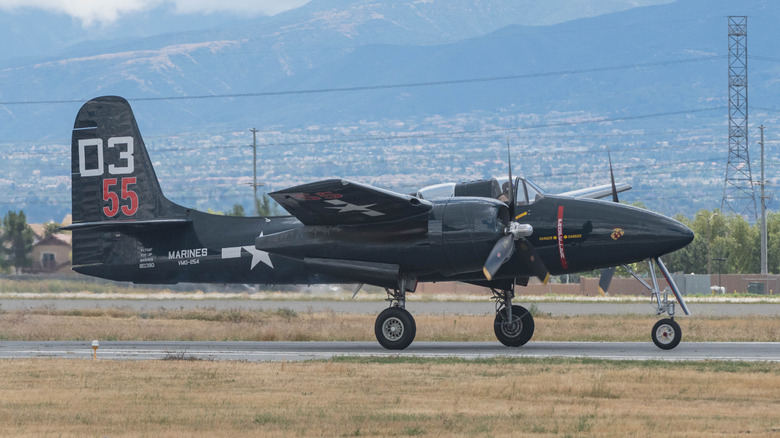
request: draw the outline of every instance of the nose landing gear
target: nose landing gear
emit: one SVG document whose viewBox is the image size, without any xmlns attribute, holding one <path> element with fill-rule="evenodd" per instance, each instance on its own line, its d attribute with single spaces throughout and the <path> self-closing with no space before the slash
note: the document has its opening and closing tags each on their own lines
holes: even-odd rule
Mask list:
<svg viewBox="0 0 780 438">
<path fill-rule="evenodd" d="M 661 349 L 668 350 L 675 348 L 680 343 L 681 337 L 681 330 L 679 325 L 671 318 L 666 318 L 658 321 L 654 326 L 651 335 L 654 344 Z"/>
<path fill-rule="evenodd" d="M 660 258 L 648 259 L 649 270 L 652 282 L 652 286 L 649 285 L 635 274 L 631 269 L 624 265 L 632 276 L 641 282 L 645 287 L 651 291 L 652 298 L 655 302 L 657 316 L 667 313 L 669 317 L 659 320 L 654 326 L 651 332 L 651 338 L 654 344 L 658 347 L 665 350 L 670 350 L 676 347 L 680 343 L 682 336 L 682 332 L 678 323 L 674 321 L 675 309 L 675 302 L 669 300 L 669 289 L 665 289 L 662 293 L 660 290 L 653 262 L 657 265 L 670 287 L 672 292 L 686 315 L 690 315 L 688 308 L 670 274 Z"/>
</svg>

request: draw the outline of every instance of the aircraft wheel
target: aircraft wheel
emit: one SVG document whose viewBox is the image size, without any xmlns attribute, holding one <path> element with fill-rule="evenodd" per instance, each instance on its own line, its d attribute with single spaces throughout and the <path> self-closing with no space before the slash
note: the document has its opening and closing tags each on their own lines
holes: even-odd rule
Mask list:
<svg viewBox="0 0 780 438">
<path fill-rule="evenodd" d="M 667 318 L 658 321 L 654 326 L 651 333 L 652 340 L 656 346 L 662 349 L 667 350 L 673 349 L 680 343 L 682 334 L 680 326 L 672 319 Z"/>
<path fill-rule="evenodd" d="M 494 323 L 494 331 L 497 338 L 503 345 L 510 347 L 518 347 L 527 343 L 533 335 L 534 331 L 534 321 L 532 315 L 524 307 L 517 305 L 512 305 L 512 321 L 506 321 L 506 309 L 502 308 L 497 311 Z"/>
<path fill-rule="evenodd" d="M 385 348 L 391 350 L 402 350 L 409 346 L 415 338 L 416 332 L 416 325 L 414 319 L 410 313 L 404 309 L 396 307 L 390 307 L 381 312 L 378 316 L 375 323 L 375 335 L 379 343 Z"/>
</svg>

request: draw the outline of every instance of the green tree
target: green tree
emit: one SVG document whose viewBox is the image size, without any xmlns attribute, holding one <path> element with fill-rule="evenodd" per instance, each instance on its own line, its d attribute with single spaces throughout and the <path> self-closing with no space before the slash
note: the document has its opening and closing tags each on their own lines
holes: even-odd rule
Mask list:
<svg viewBox="0 0 780 438">
<path fill-rule="evenodd" d="M 234 204 L 232 210 L 228 211 L 227 216 L 236 216 L 243 217 L 245 216 L 245 212 L 244 207 L 240 204 Z"/>
<path fill-rule="evenodd" d="M 714 259 L 725 258 L 726 262 L 722 266 L 722 273 L 756 273 L 760 271 L 760 232 L 758 224 L 751 225 L 740 215 L 725 215 L 717 209 L 711 211 L 702 209 L 691 220 L 679 215 L 675 218 L 693 230 L 695 234 L 694 241 L 687 246 L 665 257 L 666 265 L 674 272 L 697 273 L 718 273 L 721 265 Z M 768 232 L 769 238 L 768 263 L 770 272 L 780 272 L 780 214 L 775 213 L 768 216 Z"/>
<path fill-rule="evenodd" d="M 729 232 L 726 240 L 728 251 L 727 260 L 728 272 L 733 273 L 755 273 L 760 271 L 760 233 L 757 226 L 750 226 L 746 220 L 741 216 L 729 216 L 727 220 Z"/>
<path fill-rule="evenodd" d="M 768 273 L 780 273 L 780 213 L 777 212 L 767 213 L 767 257 Z"/>
<path fill-rule="evenodd" d="M 0 234 L 0 250 L 4 256 L 0 259 L 3 269 L 13 266 L 17 275 L 22 268 L 31 266 L 32 262 L 31 254 L 34 238 L 33 232 L 26 222 L 26 215 L 22 210 L 18 213 L 10 211 L 4 216 L 3 223 L 2 234 Z"/>
<path fill-rule="evenodd" d="M 707 262 L 707 239 L 699 234 L 695 234 L 694 240 L 689 245 L 662 258 L 671 272 L 696 273 L 706 272 Z"/>
<path fill-rule="evenodd" d="M 278 214 L 277 205 L 268 195 L 264 193 L 261 198 L 255 198 L 255 211 L 258 216 L 264 216 L 264 217 L 276 215 Z"/>
<path fill-rule="evenodd" d="M 47 238 L 55 234 L 60 232 L 59 229 L 62 225 L 52 221 L 49 222 L 45 224 L 44 225 L 44 238 Z"/>
</svg>

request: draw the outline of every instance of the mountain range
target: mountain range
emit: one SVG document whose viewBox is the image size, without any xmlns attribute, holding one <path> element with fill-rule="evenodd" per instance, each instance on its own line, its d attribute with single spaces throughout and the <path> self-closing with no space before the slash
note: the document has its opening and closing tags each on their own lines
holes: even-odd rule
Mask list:
<svg viewBox="0 0 780 438">
<path fill-rule="evenodd" d="M 533 113 L 579 110 L 608 114 L 640 114 L 727 105 L 724 57 L 727 52 L 726 15 L 750 15 L 750 51 L 765 58 L 751 63 L 751 96 L 761 107 L 772 107 L 780 89 L 774 78 L 780 64 L 772 59 L 780 31 L 775 25 L 780 8 L 768 0 L 739 4 L 726 0 L 683 0 L 599 15 L 616 2 L 590 2 L 593 17 L 568 20 L 561 10 L 554 13 L 532 1 L 490 0 L 410 1 L 396 2 L 315 0 L 300 8 L 273 16 L 226 22 L 208 29 L 78 44 L 60 51 L 65 54 L 7 59 L 0 69 L 0 137 L 11 141 L 67 138 L 71 120 L 81 101 L 103 94 L 122 95 L 144 111 L 136 111 L 147 130 L 172 134 L 197 129 L 243 129 L 250 126 L 302 126 L 315 123 L 331 124 L 366 119 L 392 119 L 508 109 Z M 557 24 L 528 26 L 528 17 L 541 17 Z M 215 96 L 227 97 L 176 100 L 186 96 Z M 558 1 L 562 9 L 572 2 Z"/>
<path fill-rule="evenodd" d="M 554 189 L 566 190 L 603 182 L 603 149 L 610 144 L 619 177 L 630 175 L 634 194 L 656 210 L 672 215 L 719 207 L 726 153 L 728 15 L 748 15 L 749 82 L 752 124 L 775 125 L 780 119 L 780 57 L 774 42 L 780 40 L 780 4 L 767 0 L 734 3 L 729 0 L 598 0 L 584 3 L 578 0 L 401 0 L 313 0 L 303 6 L 270 17 L 202 16 L 190 23 L 162 11 L 148 11 L 84 36 L 78 23 L 39 12 L 0 14 L 0 35 L 14 40 L 0 49 L 0 147 L 5 156 L 0 182 L 0 211 L 23 208 L 33 220 L 60 219 L 69 209 L 69 142 L 74 116 L 84 101 L 100 95 L 119 95 L 129 99 L 145 137 L 162 153 L 178 154 L 176 164 L 157 169 L 165 189 L 200 208 L 226 209 L 249 191 L 245 189 L 251 170 L 243 153 L 249 127 L 260 128 L 268 148 L 257 172 L 270 190 L 321 177 L 345 177 L 401 191 L 432 183 L 503 174 L 507 136 L 518 140 L 516 166 Z M 769 160 L 780 161 L 770 148 Z"/>
</svg>

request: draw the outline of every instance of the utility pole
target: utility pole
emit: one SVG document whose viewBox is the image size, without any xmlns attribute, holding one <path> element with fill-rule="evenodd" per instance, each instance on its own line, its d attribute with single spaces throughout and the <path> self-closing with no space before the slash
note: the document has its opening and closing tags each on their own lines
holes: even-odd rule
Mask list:
<svg viewBox="0 0 780 438">
<path fill-rule="evenodd" d="M 765 181 L 764 164 L 764 132 L 765 126 L 759 126 L 760 131 L 761 159 L 761 176 L 760 189 L 761 211 L 761 275 L 767 275 L 768 271 L 767 264 L 767 234 L 766 211 Z"/>
<path fill-rule="evenodd" d="M 257 210 L 258 199 L 257 192 L 257 187 L 263 185 L 262 183 L 258 184 L 257 179 L 257 144 L 256 135 L 258 131 L 255 127 L 249 130 L 253 133 L 253 144 L 248 146 L 253 148 L 253 182 L 248 184 L 253 187 L 254 191 L 254 202 L 256 214 L 260 214 Z"/>
<path fill-rule="evenodd" d="M 722 267 L 722 263 L 727 260 L 725 259 L 727 258 L 716 258 L 712 260 L 714 260 L 718 262 L 718 286 L 721 291 L 723 290 L 722 287 L 721 279 Z"/>
</svg>

